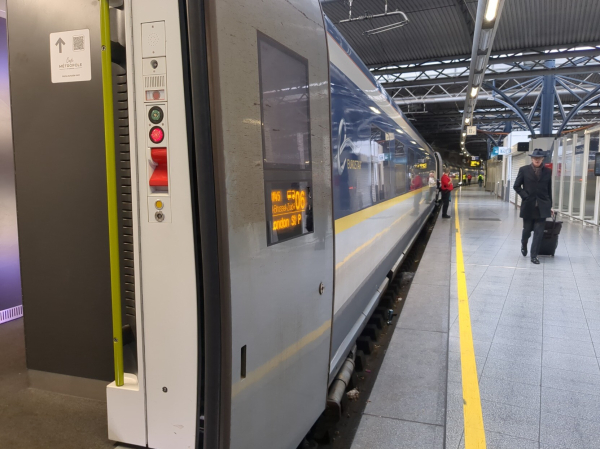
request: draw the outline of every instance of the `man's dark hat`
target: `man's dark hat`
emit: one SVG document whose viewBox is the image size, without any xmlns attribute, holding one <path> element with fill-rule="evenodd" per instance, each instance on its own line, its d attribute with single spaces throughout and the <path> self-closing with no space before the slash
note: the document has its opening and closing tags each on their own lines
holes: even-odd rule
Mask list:
<svg viewBox="0 0 600 449">
<path fill-rule="evenodd" d="M 541 149 L 537 148 L 539 149 L 534 149 L 534 151 L 530 154 L 528 155 L 531 157 L 546 157 L 546 152 Z"/>
</svg>

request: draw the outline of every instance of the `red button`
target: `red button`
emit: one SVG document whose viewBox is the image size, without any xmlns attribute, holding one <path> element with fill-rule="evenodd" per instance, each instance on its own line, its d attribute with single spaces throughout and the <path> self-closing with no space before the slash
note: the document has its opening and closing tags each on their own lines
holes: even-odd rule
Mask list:
<svg viewBox="0 0 600 449">
<path fill-rule="evenodd" d="M 161 143 L 164 139 L 164 133 L 163 129 L 158 126 L 156 126 L 151 128 L 149 136 L 152 142 L 156 144 Z"/>
</svg>

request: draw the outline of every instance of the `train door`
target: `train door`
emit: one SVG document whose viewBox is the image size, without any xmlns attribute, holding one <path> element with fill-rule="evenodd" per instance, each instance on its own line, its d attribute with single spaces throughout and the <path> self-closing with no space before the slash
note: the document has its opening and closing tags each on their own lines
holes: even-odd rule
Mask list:
<svg viewBox="0 0 600 449">
<path fill-rule="evenodd" d="M 219 447 L 236 449 L 265 447 L 296 448 L 325 407 L 328 381 L 333 292 L 333 222 L 332 218 L 329 67 L 323 18 L 318 0 L 296 2 L 240 0 L 205 0 L 208 45 L 211 132 L 217 197 L 221 276 L 228 290 L 223 293 L 222 340 L 221 440 Z M 193 102 L 193 109 L 205 107 L 199 102 Z M 206 362 L 207 376 L 213 368 Z"/>
</svg>

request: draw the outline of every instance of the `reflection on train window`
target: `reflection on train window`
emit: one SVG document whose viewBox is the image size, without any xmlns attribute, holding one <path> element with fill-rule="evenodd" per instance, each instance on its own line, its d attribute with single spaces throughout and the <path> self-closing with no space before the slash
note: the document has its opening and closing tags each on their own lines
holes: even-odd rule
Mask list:
<svg viewBox="0 0 600 449">
<path fill-rule="evenodd" d="M 371 136 L 370 143 L 371 157 L 370 176 L 371 198 L 374 203 L 390 198 L 393 190 L 392 185 L 392 179 L 390 167 L 390 156 L 389 143 L 386 137 L 386 133 L 375 125 L 371 125 Z"/>
<path fill-rule="evenodd" d="M 310 149 L 310 125 L 309 104 L 308 65 L 307 60 L 296 54 L 269 38 L 259 33 L 258 39 L 262 127 L 263 137 L 263 152 L 265 168 L 304 169 L 309 169 L 311 164 Z"/>
<path fill-rule="evenodd" d="M 410 153 L 409 164 L 410 190 L 417 190 L 427 185 L 430 171 L 432 171 L 435 165 L 432 159 L 426 151 L 420 148 L 416 149 L 411 148 Z"/>
<path fill-rule="evenodd" d="M 314 232 L 311 153 L 310 148 L 310 129 L 308 67 L 307 60 L 268 37 L 258 32 L 258 49 L 263 147 L 263 165 L 267 245 L 272 245 Z"/>
<path fill-rule="evenodd" d="M 407 165 L 408 161 L 406 149 L 403 143 L 399 140 L 395 140 L 394 145 L 394 156 L 392 160 L 394 167 L 395 193 L 397 196 L 407 192 L 409 183 L 407 183 Z"/>
</svg>

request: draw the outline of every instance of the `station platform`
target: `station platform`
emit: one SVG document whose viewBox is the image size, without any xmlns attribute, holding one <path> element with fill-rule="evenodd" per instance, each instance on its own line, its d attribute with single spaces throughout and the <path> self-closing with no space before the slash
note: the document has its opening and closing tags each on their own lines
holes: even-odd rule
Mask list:
<svg viewBox="0 0 600 449">
<path fill-rule="evenodd" d="M 474 186 L 453 191 L 451 204 L 452 220 L 438 219 L 414 279 L 352 445 L 353 449 L 376 447 L 446 449 L 486 447 L 490 449 L 590 449 L 600 447 L 600 296 L 597 281 L 600 277 L 600 236 L 597 229 L 564 219 L 556 257 L 540 257 L 541 265 L 534 265 L 519 252 L 522 222 L 514 205 L 500 200 Z"/>
</svg>

